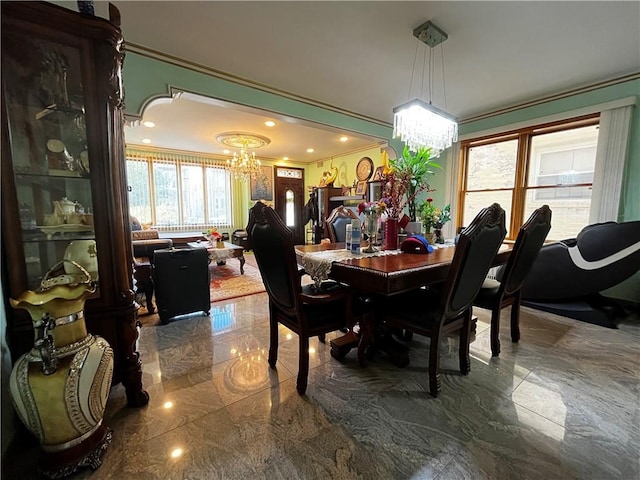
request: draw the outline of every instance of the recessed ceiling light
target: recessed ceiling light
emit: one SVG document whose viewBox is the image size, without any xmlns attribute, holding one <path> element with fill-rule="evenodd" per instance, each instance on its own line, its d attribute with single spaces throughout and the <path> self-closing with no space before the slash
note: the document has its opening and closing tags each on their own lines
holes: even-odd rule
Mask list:
<svg viewBox="0 0 640 480">
<path fill-rule="evenodd" d="M 225 154 L 230 154 L 230 150 L 226 149 L 224 149 L 223 152 Z"/>
<path fill-rule="evenodd" d="M 286 161 L 287 160 L 289 160 L 289 157 L 285 156 L 281 158 Z"/>
<path fill-rule="evenodd" d="M 183 455 L 183 450 L 180 448 L 175 448 L 170 454 L 172 458 L 178 458 Z"/>
<path fill-rule="evenodd" d="M 268 127 L 272 127 L 276 125 L 277 124 L 273 121 L 268 120 L 270 121 L 265 121 L 264 124 Z"/>
<path fill-rule="evenodd" d="M 151 140 L 147 138 L 143 138 L 145 139 L 142 139 L 142 143 L 146 144 L 150 144 L 151 142 Z"/>
<path fill-rule="evenodd" d="M 153 128 L 157 125 L 154 122 L 150 121 L 145 121 L 141 123 L 146 127 L 151 128 Z"/>
<path fill-rule="evenodd" d="M 313 148 L 309 148 L 305 151 L 307 151 L 307 153 L 313 153 L 314 151 L 314 149 Z"/>
<path fill-rule="evenodd" d="M 340 141 L 343 142 L 347 142 L 349 139 L 350 138 L 346 136 L 342 136 L 341 138 L 340 136 Z"/>
</svg>

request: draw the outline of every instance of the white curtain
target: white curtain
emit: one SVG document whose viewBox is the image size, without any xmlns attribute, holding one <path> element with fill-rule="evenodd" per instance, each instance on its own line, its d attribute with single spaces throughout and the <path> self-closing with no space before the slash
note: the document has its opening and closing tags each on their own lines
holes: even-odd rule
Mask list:
<svg viewBox="0 0 640 480">
<path fill-rule="evenodd" d="M 456 223 L 455 219 L 458 213 L 458 183 L 460 160 L 459 162 L 460 152 L 460 142 L 456 142 L 451 148 L 447 149 L 446 154 L 446 177 L 445 200 L 444 204 L 451 204 L 451 209 L 452 221 L 448 222 L 443 229 L 443 236 L 447 239 L 453 239 L 456 233 L 455 228 Z"/>
<path fill-rule="evenodd" d="M 591 202 L 589 224 L 618 220 L 618 214 L 622 184 L 622 180 L 628 148 L 631 119 L 633 104 L 623 107 L 607 110 L 601 113 Z"/>
</svg>

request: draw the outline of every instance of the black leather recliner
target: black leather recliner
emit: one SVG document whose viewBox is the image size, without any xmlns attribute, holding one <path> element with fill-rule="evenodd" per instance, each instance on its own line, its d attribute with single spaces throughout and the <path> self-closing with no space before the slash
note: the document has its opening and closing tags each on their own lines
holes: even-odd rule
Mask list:
<svg viewBox="0 0 640 480">
<path fill-rule="evenodd" d="M 640 221 L 622 222 L 624 223 L 610 222 L 590 225 L 583 228 L 576 238 L 564 240 L 543 246 L 522 288 L 523 304 L 532 307 L 574 318 L 615 328 L 615 323 L 611 314 L 613 305 L 598 293 L 620 283 L 635 274 L 640 268 Z"/>
</svg>

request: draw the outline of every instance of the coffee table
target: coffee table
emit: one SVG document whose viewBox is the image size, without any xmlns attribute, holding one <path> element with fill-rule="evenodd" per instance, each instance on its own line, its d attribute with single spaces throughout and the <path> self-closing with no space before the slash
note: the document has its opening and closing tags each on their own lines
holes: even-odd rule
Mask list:
<svg viewBox="0 0 640 480">
<path fill-rule="evenodd" d="M 192 248 L 206 248 L 209 254 L 209 262 L 215 261 L 218 262 L 222 262 L 230 258 L 237 258 L 240 263 L 240 270 L 241 274 L 244 274 L 244 269 L 245 259 L 243 254 L 244 252 L 244 247 L 226 242 L 224 242 L 224 248 L 218 248 L 207 241 L 202 241 L 192 242 L 188 242 L 187 245 Z"/>
</svg>

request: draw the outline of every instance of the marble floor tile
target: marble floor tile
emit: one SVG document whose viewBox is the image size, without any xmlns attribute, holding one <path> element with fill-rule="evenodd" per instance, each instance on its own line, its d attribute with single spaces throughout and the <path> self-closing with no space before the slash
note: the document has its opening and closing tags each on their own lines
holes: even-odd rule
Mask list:
<svg viewBox="0 0 640 480">
<path fill-rule="evenodd" d="M 329 340 L 340 333 L 329 334 L 326 345 L 311 339 L 309 385 L 305 396 L 298 395 L 295 387 L 298 370 L 298 337 L 280 325 L 277 369 L 271 369 L 267 362 L 269 343 L 268 298 L 263 293 L 212 304 L 211 316 L 191 315 L 161 325 L 155 315 L 143 316 L 139 345 L 143 367 L 143 384 L 151 396 L 148 407 L 128 409 L 122 385 L 112 387 L 103 422 L 115 431 L 112 443 L 104 454 L 101 468 L 80 472 L 75 478 L 132 480 L 269 479 L 323 479 L 552 480 L 556 479 L 623 480 L 640 478 L 640 316 L 632 314 L 614 330 L 522 307 L 520 343 L 511 343 L 508 308 L 502 313 L 500 357 L 490 356 L 490 312 L 477 308 L 478 325 L 470 347 L 471 371 L 466 377 L 459 373 L 457 337 L 445 337 L 440 344 L 442 392 L 436 399 L 429 395 L 428 366 L 429 340 L 417 336 L 409 343 L 411 364 L 399 369 L 381 352 L 363 370 L 353 350 L 340 363 L 330 356 Z M 38 444 L 26 433 L 13 442 L 11 468 L 3 458 L 3 478 L 34 479 Z"/>
</svg>

